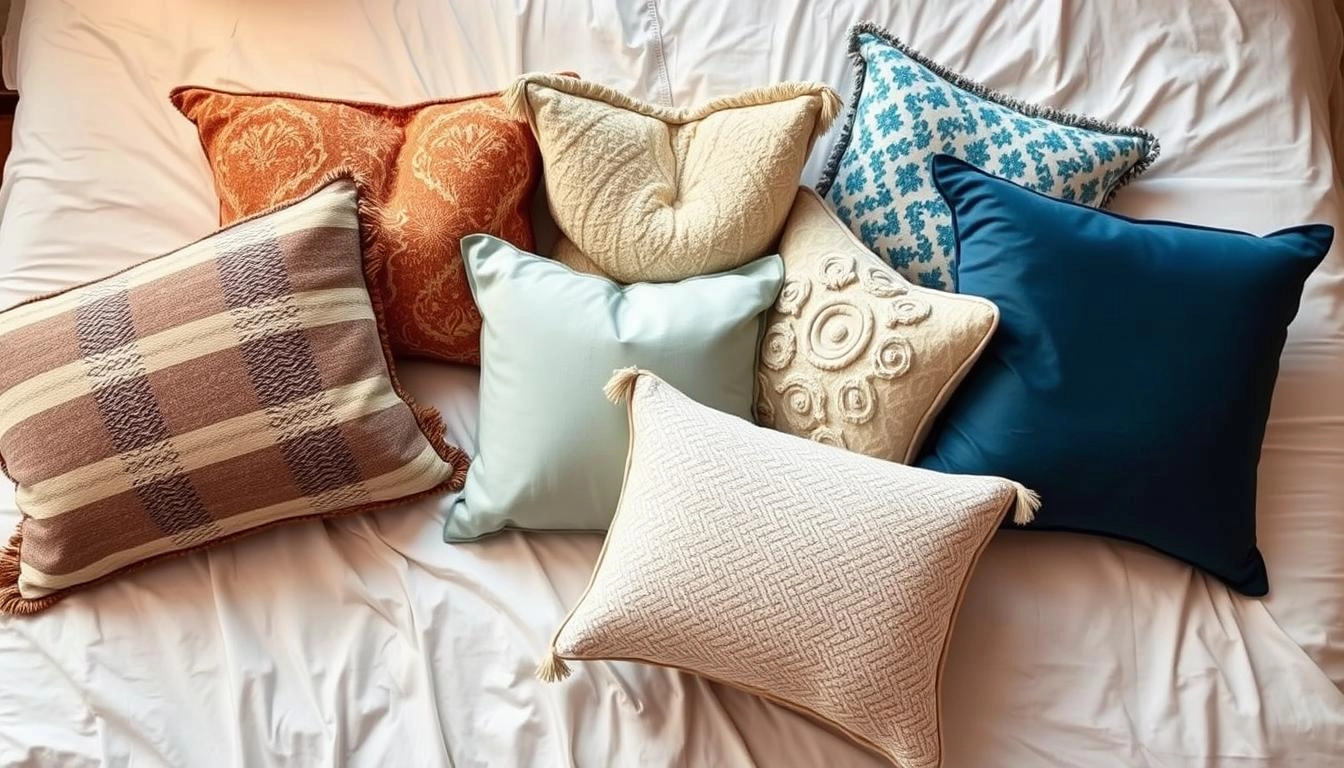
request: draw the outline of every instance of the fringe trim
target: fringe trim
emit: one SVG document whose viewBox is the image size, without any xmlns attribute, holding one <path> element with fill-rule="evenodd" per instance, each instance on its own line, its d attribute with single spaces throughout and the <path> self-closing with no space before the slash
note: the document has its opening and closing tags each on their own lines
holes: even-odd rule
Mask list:
<svg viewBox="0 0 1344 768">
<path fill-rule="evenodd" d="M 4 550 L 0 552 L 0 614 L 21 615 L 30 615 L 46 609 L 64 597 L 62 592 L 53 593 L 39 598 L 30 599 L 22 597 L 19 591 L 18 582 L 20 575 L 21 549 L 23 537 L 23 522 L 21 521 Z"/>
<path fill-rule="evenodd" d="M 805 81 L 791 81 L 755 88 L 730 96 L 716 98 L 693 107 L 683 108 L 663 106 L 639 100 L 602 84 L 546 73 L 530 73 L 523 75 L 502 93 L 501 97 L 506 107 L 517 117 L 533 123 L 533 115 L 526 98 L 526 88 L 532 85 L 551 88 L 571 95 L 598 101 L 672 124 L 684 124 L 700 120 L 717 111 L 765 105 L 802 97 L 815 97 L 819 100 L 818 114 L 809 142 L 824 134 L 840 111 L 841 102 L 837 93 L 824 83 Z"/>
<path fill-rule="evenodd" d="M 552 646 L 545 658 L 539 663 L 534 672 L 536 678 L 542 682 L 551 683 L 559 682 L 571 676 L 571 669 Z"/>
<path fill-rule="evenodd" d="M 452 493 L 464 487 L 471 458 L 463 449 L 445 442 L 446 427 L 437 409 L 419 404 L 403 387 L 398 377 L 386 321 L 381 280 L 385 262 L 372 231 L 364 222 L 381 220 L 381 210 L 362 190 L 368 186 L 352 168 L 341 168 L 330 173 L 317 184 L 309 195 L 340 180 L 348 180 L 355 185 L 357 198 L 357 218 L 359 223 L 362 252 L 361 260 L 366 285 L 375 319 L 387 375 L 394 391 L 410 409 L 422 433 L 442 460 L 454 467 L 446 489 Z"/>
<path fill-rule="evenodd" d="M 450 478 L 429 489 L 403 497 L 333 511 L 269 521 L 186 549 L 162 553 L 118 569 L 90 581 L 64 588 L 38 598 L 24 598 L 18 588 L 22 550 L 24 518 L 0 555 L 0 614 L 29 615 L 44 610 L 62 599 L 73 590 L 88 588 L 136 569 L 206 548 L 221 545 L 280 524 L 366 512 L 460 490 L 465 484 L 470 458 L 463 450 L 445 442 L 446 427 L 437 409 L 418 404 L 402 387 L 397 376 L 387 332 L 378 280 L 381 273 L 381 260 L 372 252 L 370 231 L 362 225 L 366 216 L 376 217 L 380 212 L 360 191 L 362 182 L 354 170 L 343 168 L 330 172 L 306 192 L 276 206 L 239 220 L 206 237 L 202 240 L 303 201 L 333 184 L 348 181 L 355 187 L 362 248 L 361 260 L 389 379 L 396 394 L 406 403 L 424 436 L 442 459 L 454 468 Z M 101 278 L 49 294 L 32 297 L 14 306 L 20 306 L 83 287 L 107 278 Z M 159 257 L 175 254 L 180 248 Z"/>
<path fill-rule="evenodd" d="M 230 544 L 238 540 L 276 527 L 305 521 L 344 517 L 412 503 L 448 492 L 453 478 L 428 489 L 406 496 L 343 509 L 272 520 L 184 549 L 161 553 L 117 569 L 89 581 L 63 588 L 38 598 L 23 598 L 18 591 L 19 563 L 21 559 L 22 522 L 6 548 L 0 555 L 0 614 L 27 615 L 44 610 L 73 592 L 82 591 L 119 578 L 143 568 L 203 550 Z"/>
<path fill-rule="evenodd" d="M 848 52 L 854 66 L 853 84 L 848 107 L 848 118 L 827 162 L 816 190 L 824 198 L 834 183 L 841 160 L 850 143 L 866 76 L 867 63 L 860 50 L 860 35 L 869 34 L 882 40 L 952 85 L 979 97 L 1031 117 L 1045 119 L 1059 124 L 1103 133 L 1141 138 L 1148 143 L 1148 152 L 1116 180 L 1101 200 L 1100 207 L 1107 206 L 1119 190 L 1145 171 L 1160 156 L 1160 143 L 1156 136 L 1141 127 L 1119 124 L 1024 101 L 993 90 L 930 59 L 909 46 L 883 27 L 872 21 L 855 23 L 850 30 Z"/>
<path fill-rule="evenodd" d="M 636 367 L 632 366 L 614 370 L 612 376 L 603 388 L 603 394 L 611 403 L 619 405 L 631 399 L 636 382 L 639 376 L 643 371 Z"/>
<path fill-rule="evenodd" d="M 1014 524 L 1021 526 L 1032 522 L 1041 505 L 1041 499 L 1038 493 L 1015 481 L 1010 481 L 1014 487 L 1016 495 L 1013 519 Z"/>
</svg>

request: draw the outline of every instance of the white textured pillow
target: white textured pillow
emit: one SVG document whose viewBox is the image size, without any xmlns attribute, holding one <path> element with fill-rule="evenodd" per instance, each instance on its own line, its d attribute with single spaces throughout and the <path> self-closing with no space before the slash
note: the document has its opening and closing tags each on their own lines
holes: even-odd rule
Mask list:
<svg viewBox="0 0 1344 768">
<path fill-rule="evenodd" d="M 998 324 L 998 308 L 986 299 L 913 286 L 860 242 L 811 189 L 801 188 L 783 230 L 779 247 L 785 268 L 784 286 L 769 314 L 761 347 L 756 412 L 760 424 L 890 461 L 912 462 L 935 417 L 986 347 Z"/>
<path fill-rule="evenodd" d="M 1007 511 L 1017 505 L 1017 521 L 1029 518 L 1036 501 L 1031 491 L 1003 478 L 944 475 L 879 460 L 755 426 L 746 421 L 697 404 L 651 373 L 629 369 L 618 372 L 606 388 L 611 398 L 630 397 L 631 443 L 622 498 L 588 589 L 555 634 L 550 655 L 537 670 L 542 680 L 557 680 L 570 674 L 564 660 L 631 659 L 684 670 L 747 690 L 827 722 L 902 766 L 934 766 L 940 762 L 939 685 L 952 625 L 975 562 Z"/>
<path fill-rule="evenodd" d="M 563 236 L 556 244 L 551 257 L 579 271 L 600 274 L 622 283 L 674 281 L 735 268 L 767 254 L 789 211 L 799 178 L 814 140 L 825 132 L 840 107 L 835 91 L 819 83 L 785 82 L 721 98 L 690 108 L 673 108 L 641 101 L 594 82 L 558 75 L 533 73 L 522 76 L 503 96 L 505 104 L 532 126 L 540 148 L 550 210 Z"/>
</svg>

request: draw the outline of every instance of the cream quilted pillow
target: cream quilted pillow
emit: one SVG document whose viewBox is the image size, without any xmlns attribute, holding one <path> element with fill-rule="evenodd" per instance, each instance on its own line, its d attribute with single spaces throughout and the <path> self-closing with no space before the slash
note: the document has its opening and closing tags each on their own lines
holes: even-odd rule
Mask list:
<svg viewBox="0 0 1344 768">
<path fill-rule="evenodd" d="M 911 463 L 938 412 L 984 350 L 997 327 L 998 309 L 986 299 L 913 286 L 865 247 L 811 189 L 800 188 L 778 245 L 785 264 L 785 283 L 768 317 L 761 348 L 756 412 L 761 425 L 891 461 Z"/>
<path fill-rule="evenodd" d="M 550 209 L 562 236 L 551 256 L 580 271 L 604 274 L 620 282 L 666 282 L 735 268 L 766 254 L 788 214 L 803 166 L 815 139 L 827 129 L 841 105 L 834 91 L 819 83 L 789 82 L 748 91 L 683 110 L 642 102 L 601 85 L 560 75 L 526 74 L 503 95 L 506 105 L 530 123 L 540 146 Z"/>
<path fill-rule="evenodd" d="M 570 674 L 564 660 L 635 660 L 680 669 L 747 690 L 827 722 L 901 766 L 935 766 L 940 762 L 939 686 L 953 621 L 976 560 L 1008 510 L 1018 507 L 1016 520 L 1028 519 L 1036 501 L 1032 492 L 1001 478 L 947 475 L 887 462 L 769 430 L 696 403 L 650 373 L 620 370 L 606 389 L 611 398 L 630 397 L 631 443 L 622 498 L 589 586 L 552 641 L 552 653 L 537 670 L 542 680 L 557 680 Z"/>
</svg>

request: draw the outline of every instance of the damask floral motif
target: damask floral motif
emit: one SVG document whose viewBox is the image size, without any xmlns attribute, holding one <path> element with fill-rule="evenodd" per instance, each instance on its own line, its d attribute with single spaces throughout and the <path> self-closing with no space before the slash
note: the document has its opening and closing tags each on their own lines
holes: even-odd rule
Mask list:
<svg viewBox="0 0 1344 768">
<path fill-rule="evenodd" d="M 842 369 L 861 356 L 871 340 L 873 331 L 873 319 L 869 308 L 842 299 L 835 300 L 818 310 L 812 318 L 807 335 L 807 356 L 811 363 L 820 369 L 829 371 Z"/>
<path fill-rule="evenodd" d="M 797 428 L 808 429 L 825 420 L 825 393 L 817 387 L 815 383 L 803 376 L 791 375 L 774 389 L 781 396 L 786 419 Z"/>
<path fill-rule="evenodd" d="M 172 93 L 173 103 L 197 125 L 221 200 L 221 222 L 227 224 L 303 194 L 336 169 L 351 168 L 359 184 L 365 259 L 375 266 L 375 290 L 393 349 L 399 353 L 477 365 L 481 319 L 468 287 L 459 249 L 462 235 L 480 232 L 496 235 L 525 249 L 531 249 L 530 201 L 539 176 L 539 155 L 529 127 L 506 112 L 497 94 L 400 107 L 273 94 L 236 94 L 185 87 Z"/>
<path fill-rule="evenodd" d="M 887 326 L 892 328 L 902 325 L 912 325 L 923 321 L 930 315 L 931 307 L 927 301 L 912 295 L 906 295 L 897 298 L 888 304 L 886 322 Z"/>
<path fill-rule="evenodd" d="M 842 289 L 857 280 L 854 257 L 843 254 L 832 254 L 826 256 L 821 260 L 819 268 L 821 282 L 827 288 L 834 291 Z"/>
<path fill-rule="evenodd" d="M 275 206 L 309 190 L 327 170 L 328 156 L 321 139 L 321 126 L 316 116 L 283 101 L 273 101 L 242 109 L 219 133 L 220 150 L 212 160 L 217 173 L 249 177 L 273 177 L 273 181 L 259 195 L 261 204 L 256 211 L 243 211 L 249 207 L 245 196 L 228 189 L 221 190 L 221 200 L 236 219 Z"/>
<path fill-rule="evenodd" d="M 797 317 L 810 295 L 811 291 L 811 283 L 805 279 L 787 277 L 784 281 L 778 298 L 775 307 L 778 312 L 795 317 Z"/>
<path fill-rule="evenodd" d="M 847 422 L 854 424 L 864 424 L 872 419 L 877 410 L 877 396 L 869 376 L 856 376 L 843 381 L 837 389 L 836 398 L 842 418 Z"/>
<path fill-rule="evenodd" d="M 818 188 L 842 221 L 872 249 L 914 284 L 946 290 L 955 289 L 954 236 L 950 212 L 929 177 L 929 159 L 936 153 L 951 154 L 1035 191 L 1093 206 L 1102 206 L 1115 190 L 1144 169 L 1157 155 L 1157 139 L 1138 128 L 1116 125 L 1023 104 L 972 83 L 926 59 L 874 24 L 859 24 L 851 33 L 862 85 L 854 95 L 849 121 Z"/>
<path fill-rule="evenodd" d="M 781 370 L 787 367 L 793 360 L 796 349 L 796 338 L 791 326 L 786 322 L 781 321 L 772 324 L 767 330 L 763 339 L 761 355 L 761 363 L 772 370 Z"/>
</svg>

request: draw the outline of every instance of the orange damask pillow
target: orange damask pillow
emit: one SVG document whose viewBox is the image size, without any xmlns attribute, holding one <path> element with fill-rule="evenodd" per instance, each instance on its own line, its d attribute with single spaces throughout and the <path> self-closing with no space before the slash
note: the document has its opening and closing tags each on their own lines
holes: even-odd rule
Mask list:
<svg viewBox="0 0 1344 768">
<path fill-rule="evenodd" d="M 398 353 L 478 365 L 481 318 L 467 283 L 459 246 L 461 236 L 481 232 L 492 234 L 528 250 L 534 247 L 528 208 L 540 174 L 538 150 L 528 125 L 507 113 L 497 93 L 397 107 L 317 98 L 285 93 L 232 93 L 186 85 L 171 92 L 172 104 L 196 125 L 219 194 L 221 224 L 226 225 L 309 193 L 336 168 L 350 168 L 359 184 L 365 257 L 374 265 L 375 289 L 381 294 L 392 348 Z"/>
</svg>

